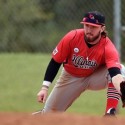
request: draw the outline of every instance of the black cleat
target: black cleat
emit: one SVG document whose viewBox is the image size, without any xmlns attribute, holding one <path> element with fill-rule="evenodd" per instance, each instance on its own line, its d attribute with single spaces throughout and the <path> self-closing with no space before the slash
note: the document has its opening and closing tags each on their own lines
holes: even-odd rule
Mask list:
<svg viewBox="0 0 125 125">
<path fill-rule="evenodd" d="M 116 113 L 116 109 L 114 108 L 110 108 L 104 116 L 105 117 L 117 117 L 115 115 Z"/>
<path fill-rule="evenodd" d="M 44 110 L 42 109 L 43 110 L 37 111 L 32 113 L 32 115 L 40 115 L 44 114 Z"/>
</svg>

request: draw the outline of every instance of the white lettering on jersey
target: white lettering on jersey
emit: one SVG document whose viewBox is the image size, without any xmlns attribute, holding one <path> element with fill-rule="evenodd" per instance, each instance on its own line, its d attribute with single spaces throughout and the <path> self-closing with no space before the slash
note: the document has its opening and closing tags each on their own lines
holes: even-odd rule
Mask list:
<svg viewBox="0 0 125 125">
<path fill-rule="evenodd" d="M 58 52 L 57 46 L 53 51 L 53 55 L 56 55 Z"/>
<path fill-rule="evenodd" d="M 72 58 L 72 62 L 74 66 L 79 68 L 86 69 L 91 69 L 89 68 L 95 69 L 97 66 L 97 64 L 95 60 L 88 60 L 81 56 L 77 56 L 74 54 Z"/>
</svg>

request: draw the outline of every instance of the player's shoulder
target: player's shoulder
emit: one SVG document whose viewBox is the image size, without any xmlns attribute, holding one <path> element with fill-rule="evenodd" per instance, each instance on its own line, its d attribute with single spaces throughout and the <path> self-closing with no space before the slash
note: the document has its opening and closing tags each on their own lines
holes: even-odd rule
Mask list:
<svg viewBox="0 0 125 125">
<path fill-rule="evenodd" d="M 106 36 L 107 37 L 105 37 L 102 39 L 104 42 L 106 46 L 111 46 L 109 47 L 114 46 L 113 40 L 112 42 L 110 38 Z"/>
<path fill-rule="evenodd" d="M 84 32 L 84 29 L 74 29 L 68 32 L 71 34 L 75 34 L 75 33 L 79 34 Z"/>
<path fill-rule="evenodd" d="M 109 37 L 105 37 L 105 42 L 104 40 L 105 47 L 105 51 L 114 53 L 115 55 L 117 53 L 118 55 L 118 52 L 114 44 L 110 39 Z"/>
<path fill-rule="evenodd" d="M 111 42 L 112 43 L 111 39 L 107 36 L 105 37 L 106 41 L 107 42 Z"/>
<path fill-rule="evenodd" d="M 106 37 L 106 42 L 110 44 L 114 44 L 112 40 L 107 36 Z"/>
<path fill-rule="evenodd" d="M 71 38 L 73 38 L 77 37 L 81 35 L 83 35 L 84 30 L 82 29 L 75 29 L 71 30 L 65 35 Z"/>
<path fill-rule="evenodd" d="M 76 33 L 79 34 L 83 34 L 84 33 L 84 29 L 83 28 L 81 29 L 75 29 Z"/>
</svg>

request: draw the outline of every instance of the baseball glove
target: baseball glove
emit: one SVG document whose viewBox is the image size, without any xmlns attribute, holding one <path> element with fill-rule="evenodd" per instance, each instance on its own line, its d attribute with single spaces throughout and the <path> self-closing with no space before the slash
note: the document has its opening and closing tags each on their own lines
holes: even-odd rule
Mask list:
<svg viewBox="0 0 125 125">
<path fill-rule="evenodd" d="M 122 107 L 125 107 L 125 81 L 122 81 L 120 84 L 121 97 L 122 103 L 123 104 Z"/>
</svg>

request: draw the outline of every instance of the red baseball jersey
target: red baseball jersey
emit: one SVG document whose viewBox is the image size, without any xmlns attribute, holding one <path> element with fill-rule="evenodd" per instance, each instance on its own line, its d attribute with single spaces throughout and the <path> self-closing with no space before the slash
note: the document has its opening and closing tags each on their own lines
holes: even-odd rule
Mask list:
<svg viewBox="0 0 125 125">
<path fill-rule="evenodd" d="M 120 68 L 119 56 L 117 51 L 114 45 L 108 37 L 101 37 L 100 42 L 90 48 L 87 45 L 84 39 L 84 29 L 75 29 L 77 30 L 73 30 L 68 33 L 63 37 L 54 50 L 52 54 L 53 59 L 57 62 L 60 63 L 64 63 L 64 67 L 66 71 L 75 76 L 80 77 L 85 77 L 90 75 L 99 67 L 106 64 L 107 68 L 116 67 Z"/>
</svg>

